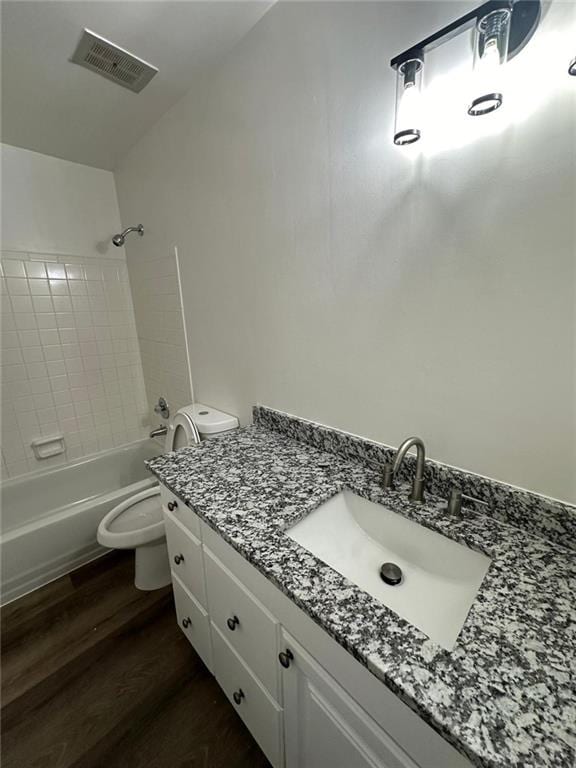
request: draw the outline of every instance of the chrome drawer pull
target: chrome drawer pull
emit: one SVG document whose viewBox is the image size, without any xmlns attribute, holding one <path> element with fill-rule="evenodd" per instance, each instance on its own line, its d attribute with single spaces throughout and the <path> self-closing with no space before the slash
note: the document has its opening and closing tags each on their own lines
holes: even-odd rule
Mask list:
<svg viewBox="0 0 576 768">
<path fill-rule="evenodd" d="M 178 507 L 178 503 L 175 501 L 170 501 L 172 502 L 168 502 L 167 506 L 169 511 L 173 511 Z"/>
<path fill-rule="evenodd" d="M 227 619 L 227 625 L 230 631 L 235 631 L 236 628 L 239 624 L 240 623 L 238 618 L 235 614 L 233 617 Z"/>
<path fill-rule="evenodd" d="M 178 565 L 184 562 L 184 556 L 181 554 L 179 554 L 174 557 L 174 561 L 176 565 Z"/>
<path fill-rule="evenodd" d="M 294 658 L 292 651 L 287 648 L 285 652 L 280 652 L 278 657 L 281 665 L 285 668 L 289 668 L 291 662 Z"/>
<path fill-rule="evenodd" d="M 182 624 L 185 629 L 189 628 L 192 624 L 191 619 L 188 617 L 187 617 L 183 619 Z"/>
<path fill-rule="evenodd" d="M 245 695 L 241 688 L 239 689 L 233 693 L 233 698 L 236 704 L 240 705 L 242 701 L 245 697 Z"/>
</svg>

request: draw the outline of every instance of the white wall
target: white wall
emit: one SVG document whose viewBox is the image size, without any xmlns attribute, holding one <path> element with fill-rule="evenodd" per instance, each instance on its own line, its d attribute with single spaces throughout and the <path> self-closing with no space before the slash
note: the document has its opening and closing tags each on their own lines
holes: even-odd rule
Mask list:
<svg viewBox="0 0 576 768">
<path fill-rule="evenodd" d="M 247 423 L 252 403 L 259 402 L 395 445 L 412 432 L 423 435 L 431 457 L 567 500 L 576 501 L 575 392 L 575 83 L 565 72 L 573 51 L 574 5 L 555 3 L 530 44 L 510 65 L 506 107 L 491 117 L 473 119 L 465 115 L 465 91 L 470 86 L 468 36 L 432 54 L 427 62 L 427 93 L 433 97 L 424 139 L 412 149 L 399 149 L 391 143 L 395 82 L 387 60 L 456 15 L 462 8 L 454 3 L 278 3 L 215 71 L 158 122 L 120 164 L 116 176 L 123 221 L 143 220 L 162 254 L 179 245 L 196 398 L 240 415 Z"/>
<path fill-rule="evenodd" d="M 119 258 L 124 255 L 110 243 L 110 236 L 120 228 L 120 218 L 113 176 L 111 172 L 90 167 L 8 145 L 2 143 L 0 151 L 3 199 L 2 218 L 2 248 L 6 250 Z"/>
<path fill-rule="evenodd" d="M 1 381 L 2 387 L 2 472 L 13 477 L 69 462 L 85 455 L 146 437 L 148 419 L 146 398 L 126 262 L 121 248 L 114 254 L 97 244 L 119 230 L 119 215 L 112 173 L 2 145 L 2 247 L 0 263 L 2 302 Z M 65 438 L 66 454 L 40 461 L 33 456 L 32 440 L 60 434 Z"/>
</svg>

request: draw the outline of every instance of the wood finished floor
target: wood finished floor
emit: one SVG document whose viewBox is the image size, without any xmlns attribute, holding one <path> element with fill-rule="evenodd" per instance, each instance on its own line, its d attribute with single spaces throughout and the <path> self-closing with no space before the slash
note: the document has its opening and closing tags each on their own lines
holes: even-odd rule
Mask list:
<svg viewBox="0 0 576 768">
<path fill-rule="evenodd" d="M 133 584 L 133 558 L 131 553 L 116 552 L 84 567 L 11 604 L 2 609 L 2 768 L 209 768 L 271 768 L 230 703 L 177 626 L 170 588 L 147 593 L 136 590 Z"/>
</svg>

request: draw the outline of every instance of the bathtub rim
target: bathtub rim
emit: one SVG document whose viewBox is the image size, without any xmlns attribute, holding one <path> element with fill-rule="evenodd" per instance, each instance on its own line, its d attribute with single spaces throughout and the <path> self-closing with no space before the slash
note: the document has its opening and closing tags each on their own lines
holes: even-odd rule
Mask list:
<svg viewBox="0 0 576 768">
<path fill-rule="evenodd" d="M 102 494 L 96 494 L 49 511 L 43 515 L 38 517 L 34 520 L 0 533 L 0 543 L 8 542 L 33 531 L 42 526 L 37 524 L 50 520 L 55 523 L 88 510 L 95 502 L 102 503 L 112 502 L 119 496 L 129 491 L 131 496 L 159 484 L 157 480 L 151 473 L 150 476 L 110 492 Z"/>
<path fill-rule="evenodd" d="M 0 483 L 0 495 L 5 487 L 11 487 L 16 486 L 29 480 L 43 477 L 52 474 L 56 474 L 68 469 L 72 469 L 104 456 L 125 451 L 139 444 L 149 443 L 158 446 L 158 455 L 161 455 L 164 450 L 153 438 L 143 437 L 141 439 L 103 450 L 80 457 L 74 461 L 28 472 L 14 477 L 1 478 Z"/>
</svg>

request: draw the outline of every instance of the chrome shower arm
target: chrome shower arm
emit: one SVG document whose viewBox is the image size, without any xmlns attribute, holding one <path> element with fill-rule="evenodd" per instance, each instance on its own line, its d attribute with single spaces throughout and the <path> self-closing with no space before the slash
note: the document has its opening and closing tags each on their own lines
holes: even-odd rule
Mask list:
<svg viewBox="0 0 576 768">
<path fill-rule="evenodd" d="M 125 229 L 122 233 L 122 236 L 125 238 L 127 234 L 133 231 L 138 232 L 142 237 L 144 233 L 144 229 L 142 224 L 139 225 L 134 227 L 129 227 Z"/>
</svg>

